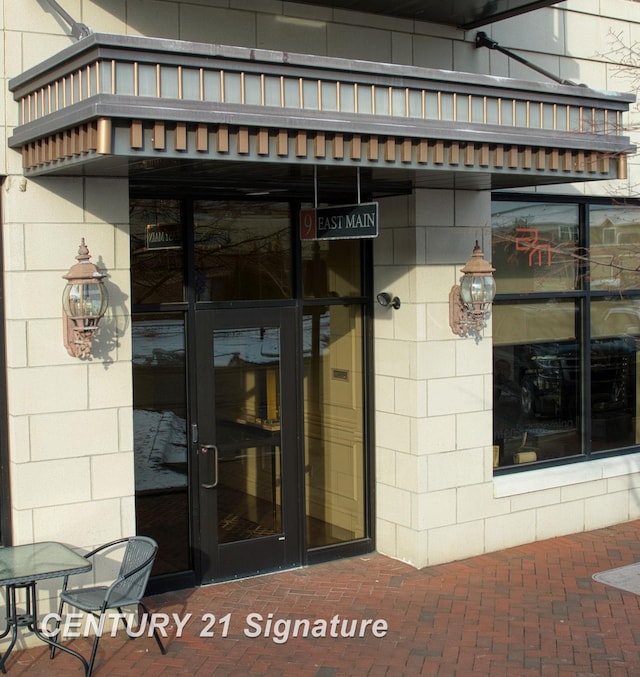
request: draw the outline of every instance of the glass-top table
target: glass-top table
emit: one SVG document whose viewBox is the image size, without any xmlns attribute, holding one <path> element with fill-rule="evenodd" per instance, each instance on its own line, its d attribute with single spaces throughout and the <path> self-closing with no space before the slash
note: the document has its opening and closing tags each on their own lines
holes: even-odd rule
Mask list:
<svg viewBox="0 0 640 677">
<path fill-rule="evenodd" d="M 83 663 L 86 675 L 88 664 L 82 655 L 42 634 L 38 625 L 36 583 L 40 580 L 67 576 L 86 572 L 91 569 L 91 562 L 61 543 L 53 542 L 40 542 L 26 545 L 0 547 L 0 586 L 5 587 L 6 593 L 6 627 L 0 635 L 0 640 L 12 632 L 10 644 L 0 659 L 0 669 L 5 673 L 5 664 L 17 640 L 18 627 L 26 627 L 43 641 L 77 657 Z M 18 613 L 16 602 L 16 588 L 22 588 L 26 590 L 25 613 Z"/>
</svg>

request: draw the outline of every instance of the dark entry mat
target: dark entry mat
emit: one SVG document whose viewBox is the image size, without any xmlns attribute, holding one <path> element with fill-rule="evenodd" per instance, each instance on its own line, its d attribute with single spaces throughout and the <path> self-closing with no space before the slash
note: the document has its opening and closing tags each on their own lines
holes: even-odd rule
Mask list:
<svg viewBox="0 0 640 677">
<path fill-rule="evenodd" d="M 221 519 L 219 524 L 220 528 L 219 537 L 220 542 L 226 543 L 253 538 L 272 535 L 276 532 L 268 528 L 235 514 L 227 514 Z"/>
</svg>

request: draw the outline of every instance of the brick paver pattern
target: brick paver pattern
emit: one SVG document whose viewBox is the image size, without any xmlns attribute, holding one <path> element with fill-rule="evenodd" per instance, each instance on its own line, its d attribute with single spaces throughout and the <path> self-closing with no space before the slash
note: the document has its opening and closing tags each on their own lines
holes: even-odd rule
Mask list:
<svg viewBox="0 0 640 677">
<path fill-rule="evenodd" d="M 174 622 L 167 628 L 167 655 L 162 656 L 152 638 L 129 639 L 121 629 L 115 637 L 102 637 L 94 672 L 97 677 L 162 676 L 184 675 L 205 676 L 324 677 L 469 676 L 628 677 L 640 675 L 640 598 L 591 580 L 595 572 L 640 561 L 640 521 L 577 535 L 552 539 L 450 563 L 417 570 L 401 562 L 375 554 L 252 578 L 154 596 L 147 599 L 153 613 L 176 614 L 181 621 L 192 614 L 180 637 Z M 389 627 L 384 637 L 375 636 L 369 624 L 363 637 L 293 637 L 281 642 L 266 634 L 266 622 L 271 616 L 273 628 L 285 629 L 285 620 L 309 619 L 312 626 L 318 620 L 330 622 L 337 614 L 340 620 L 358 621 L 383 619 Z M 30 676 L 83 675 L 79 661 L 60 652 L 52 662 L 44 646 L 13 653 L 6 668 L 10 677 Z M 87 656 L 90 649 L 90 638 L 71 639 L 71 645 Z M 212 613 L 216 618 L 212 637 L 203 636 Z M 249 614 L 260 614 L 265 620 L 256 626 L 248 621 Z"/>
</svg>

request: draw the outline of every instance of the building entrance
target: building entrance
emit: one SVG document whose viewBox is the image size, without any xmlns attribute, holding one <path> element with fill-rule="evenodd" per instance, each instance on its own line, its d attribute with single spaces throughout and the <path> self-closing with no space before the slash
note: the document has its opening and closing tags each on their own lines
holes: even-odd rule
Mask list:
<svg viewBox="0 0 640 677">
<path fill-rule="evenodd" d="M 292 566 L 300 563 L 299 492 L 296 423 L 295 370 L 291 360 L 282 360 L 283 356 L 295 354 L 295 309 L 291 307 L 200 311 L 196 313 L 197 341 L 197 444 L 199 484 L 201 564 L 203 582 Z"/>
<path fill-rule="evenodd" d="M 156 590 L 234 578 L 371 550 L 367 415 L 367 314 L 370 302 L 364 290 L 362 257 L 368 255 L 365 243 L 355 240 L 299 241 L 296 220 L 301 205 L 292 201 L 177 199 L 139 197 L 131 200 L 131 272 L 136 516 L 138 533 L 154 536 L 160 547 L 151 587 Z"/>
</svg>

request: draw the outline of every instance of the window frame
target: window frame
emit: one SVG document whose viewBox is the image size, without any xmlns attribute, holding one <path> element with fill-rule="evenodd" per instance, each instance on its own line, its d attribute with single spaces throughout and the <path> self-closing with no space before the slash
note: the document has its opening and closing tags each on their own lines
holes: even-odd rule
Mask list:
<svg viewBox="0 0 640 677">
<path fill-rule="evenodd" d="M 5 546 L 12 545 L 12 526 L 11 493 L 9 477 L 9 444 L 8 425 L 0 426 L 0 545 Z M 0 323 L 1 329 L 0 340 L 2 344 L 2 350 L 0 350 L 0 415 L 4 421 L 8 423 L 7 380 L 6 339 L 5 304 L 5 295 L 4 284 L 0 280 Z M 3 237 L 0 237 L 0 259 L 4 260 L 3 253 L 4 249 Z"/>
<path fill-rule="evenodd" d="M 499 270 L 496 281 L 497 291 L 493 305 L 525 303 L 550 300 L 573 301 L 577 308 L 577 344 L 581 355 L 580 370 L 580 384 L 578 388 L 579 408 L 578 414 L 580 447 L 574 455 L 526 463 L 508 465 L 492 468 L 495 476 L 595 460 L 613 456 L 621 456 L 639 452 L 640 442 L 629 446 L 593 451 L 591 443 L 592 427 L 591 394 L 591 305 L 593 301 L 617 296 L 622 299 L 640 299 L 640 287 L 623 290 L 593 290 L 588 282 L 590 241 L 590 207 L 595 206 L 640 208 L 640 199 L 628 198 L 615 198 L 517 193 L 492 193 L 492 222 L 495 203 L 524 202 L 535 204 L 567 204 L 576 205 L 578 210 L 578 255 L 584 252 L 588 260 L 578 266 L 576 288 L 571 290 L 542 292 L 500 292 Z M 495 401 L 492 408 L 495 416 Z M 640 398 L 640 387 L 636 394 Z M 492 355 L 495 348 L 495 343 L 492 347 Z M 492 227 L 492 248 L 493 244 L 493 231 Z"/>
</svg>

